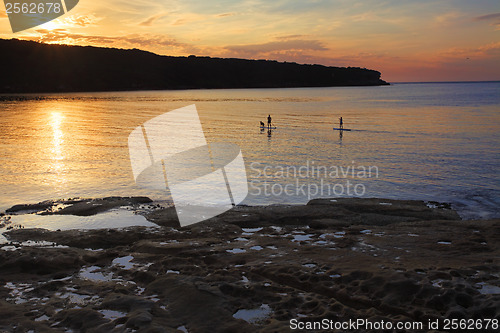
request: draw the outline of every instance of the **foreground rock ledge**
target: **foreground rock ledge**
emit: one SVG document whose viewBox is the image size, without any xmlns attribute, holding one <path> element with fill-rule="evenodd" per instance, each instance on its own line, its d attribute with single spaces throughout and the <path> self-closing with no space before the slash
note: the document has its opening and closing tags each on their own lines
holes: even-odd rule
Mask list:
<svg viewBox="0 0 500 333">
<path fill-rule="evenodd" d="M 213 219 L 184 228 L 173 227 L 176 223 L 169 208 L 152 210 L 146 217 L 164 227 L 51 232 L 44 230 L 13 230 L 5 234 L 11 241 L 44 240 L 39 246 L 4 246 L 0 252 L 0 330 L 50 332 L 71 330 L 85 332 L 124 332 L 128 330 L 147 332 L 208 332 L 212 331 L 241 332 L 288 332 L 291 318 L 312 321 L 326 318 L 335 321 L 361 318 L 390 321 L 426 321 L 436 318 L 500 318 L 500 220 L 460 221 L 457 214 L 444 204 L 378 199 L 320 199 L 303 206 L 238 207 Z"/>
</svg>

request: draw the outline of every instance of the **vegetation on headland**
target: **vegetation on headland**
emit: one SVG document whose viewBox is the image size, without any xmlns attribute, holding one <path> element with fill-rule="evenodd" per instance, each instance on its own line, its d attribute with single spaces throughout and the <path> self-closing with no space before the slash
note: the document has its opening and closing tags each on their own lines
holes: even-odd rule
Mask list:
<svg viewBox="0 0 500 333">
<path fill-rule="evenodd" d="M 52 45 L 14 39 L 8 40 L 0 39 L 0 60 L 3 65 L 3 72 L 0 78 L 0 93 L 66 92 L 189 89 L 246 88 L 273 88 L 384 85 L 389 84 L 380 79 L 380 72 L 364 68 L 346 67 L 329 67 L 321 65 L 309 65 L 268 60 L 255 60 L 215 58 L 194 56 L 184 57 L 163 56 L 136 49 L 131 50 L 85 46 Z"/>
</svg>

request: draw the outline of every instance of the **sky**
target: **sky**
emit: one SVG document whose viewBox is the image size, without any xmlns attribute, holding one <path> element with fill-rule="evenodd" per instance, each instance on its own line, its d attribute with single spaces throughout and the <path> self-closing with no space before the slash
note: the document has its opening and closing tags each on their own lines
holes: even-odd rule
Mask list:
<svg viewBox="0 0 500 333">
<path fill-rule="evenodd" d="M 13 34 L 5 10 L 0 6 L 0 38 L 13 38 L 33 40 L 41 42 L 123 48 L 136 48 L 163 55 L 182 56 L 190 55 L 272 60 L 332 66 L 364 67 L 380 71 L 384 80 L 391 82 L 468 81 L 500 80 L 500 0 L 363 0 L 212 0 L 208 1 L 182 0 L 81 0 L 75 8 L 59 18 L 40 26 Z"/>
</svg>

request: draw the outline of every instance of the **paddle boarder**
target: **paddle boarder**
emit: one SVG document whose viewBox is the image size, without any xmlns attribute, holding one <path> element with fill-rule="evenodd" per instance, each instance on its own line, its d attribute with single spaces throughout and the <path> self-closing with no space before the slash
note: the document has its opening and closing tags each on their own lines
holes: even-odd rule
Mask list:
<svg viewBox="0 0 500 333">
<path fill-rule="evenodd" d="M 268 129 L 271 129 L 271 125 L 272 119 L 270 115 L 269 114 L 267 118 L 268 124 Z"/>
<path fill-rule="evenodd" d="M 339 128 L 342 129 L 343 129 L 343 119 L 341 116 L 339 119 Z"/>
</svg>

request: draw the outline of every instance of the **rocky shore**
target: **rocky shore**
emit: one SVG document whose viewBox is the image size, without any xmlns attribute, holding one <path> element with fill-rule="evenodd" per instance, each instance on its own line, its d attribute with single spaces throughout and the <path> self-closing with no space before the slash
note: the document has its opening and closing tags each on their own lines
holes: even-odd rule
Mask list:
<svg viewBox="0 0 500 333">
<path fill-rule="evenodd" d="M 86 216 L 116 209 L 127 209 L 142 215 L 157 227 L 132 227 L 115 229 L 69 230 L 31 229 L 16 225 L 3 233 L 8 242 L 0 246 L 0 332 L 290 332 L 292 322 L 310 323 L 326 319 L 336 322 L 361 319 L 391 322 L 423 322 L 423 328 L 408 332 L 432 331 L 426 326 L 429 321 L 449 319 L 500 319 L 500 220 L 464 221 L 446 204 L 380 199 L 316 199 L 303 206 L 239 206 L 217 217 L 188 227 L 180 228 L 171 208 L 156 205 L 146 198 L 106 198 L 94 200 L 77 199 L 11 207 L 1 218 L 4 228 L 16 214 L 72 215 Z M 359 328 L 351 331 L 364 332 L 370 330 Z M 442 325 L 434 331 L 446 331 Z M 498 331 L 491 328 L 479 331 Z"/>
</svg>

